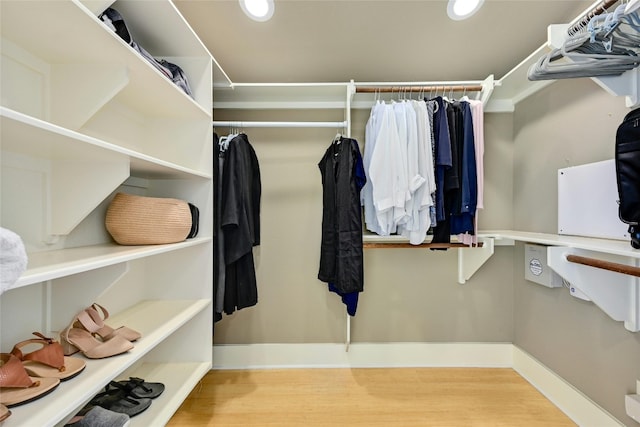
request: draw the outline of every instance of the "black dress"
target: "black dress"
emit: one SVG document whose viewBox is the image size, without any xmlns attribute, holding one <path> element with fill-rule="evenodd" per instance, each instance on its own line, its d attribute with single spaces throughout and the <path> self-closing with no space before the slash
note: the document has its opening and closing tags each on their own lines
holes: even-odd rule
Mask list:
<svg viewBox="0 0 640 427">
<path fill-rule="evenodd" d="M 319 164 L 322 177 L 323 193 L 323 211 L 321 253 L 318 279 L 333 285 L 340 294 L 359 292 L 363 291 L 363 267 L 362 226 L 360 196 L 360 191 L 366 180 L 357 140 L 349 138 L 340 138 L 327 149 Z"/>
</svg>

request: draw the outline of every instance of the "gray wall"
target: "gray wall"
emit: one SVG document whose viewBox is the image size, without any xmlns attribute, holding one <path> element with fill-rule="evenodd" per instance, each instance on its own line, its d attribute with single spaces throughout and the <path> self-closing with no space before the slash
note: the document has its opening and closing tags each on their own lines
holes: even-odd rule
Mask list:
<svg viewBox="0 0 640 427">
<path fill-rule="evenodd" d="M 557 169 L 614 158 L 615 130 L 629 109 L 624 106 L 624 100 L 608 94 L 589 79 L 574 79 L 557 82 L 517 105 L 514 123 L 514 225 L 517 230 L 557 233 Z M 592 303 L 572 298 L 565 288 L 549 289 L 524 280 L 524 245 L 518 244 L 514 252 L 515 316 L 515 344 L 539 360 L 627 425 L 638 425 L 624 413 L 624 394 L 635 393 L 635 381 L 640 378 L 640 334 L 627 331 L 621 322 L 614 321 Z"/>
<path fill-rule="evenodd" d="M 215 325 L 215 343 L 344 343 L 346 329 L 346 311 L 338 296 L 328 292 L 326 285 L 317 280 L 320 240 L 322 205 L 320 176 L 317 164 L 337 132 L 333 129 L 246 129 L 260 160 L 263 188 L 262 211 L 262 242 L 256 252 L 259 293 L 258 305 L 225 317 Z M 352 322 L 352 342 L 513 342 L 513 249 L 497 248 L 494 257 L 465 285 L 457 284 L 457 251 L 436 252 L 425 249 L 373 249 L 365 251 L 365 290 L 361 295 L 357 314 Z M 512 115 L 488 115 L 486 122 L 486 208 L 479 218 L 481 228 L 512 228 Z M 343 120 L 342 111 L 229 111 L 215 110 L 215 120 Z M 364 127 L 370 111 L 353 110 L 353 136 L 364 145 Z M 222 135 L 227 129 L 216 129 Z"/>
</svg>

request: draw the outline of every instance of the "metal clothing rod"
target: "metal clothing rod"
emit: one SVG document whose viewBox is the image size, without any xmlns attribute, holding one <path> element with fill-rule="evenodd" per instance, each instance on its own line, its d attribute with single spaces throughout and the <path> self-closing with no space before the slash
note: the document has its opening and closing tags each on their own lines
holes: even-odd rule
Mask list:
<svg viewBox="0 0 640 427">
<path fill-rule="evenodd" d="M 414 92 L 439 91 L 447 92 L 454 91 L 458 92 L 461 91 L 478 92 L 483 90 L 483 85 L 431 85 L 429 86 L 398 86 L 376 87 L 364 87 L 356 86 L 356 93 L 383 93 L 406 92 Z"/>
<path fill-rule="evenodd" d="M 212 121 L 212 126 L 217 127 L 257 128 L 335 128 L 347 128 L 347 121 L 331 122 L 295 122 L 273 121 Z"/>
<path fill-rule="evenodd" d="M 573 35 L 583 29 L 589 22 L 594 16 L 599 15 L 606 12 L 608 8 L 609 8 L 618 2 L 618 0 L 603 0 L 601 3 L 583 15 L 582 18 L 579 18 L 574 25 L 570 27 L 567 31 L 568 35 Z"/>
<path fill-rule="evenodd" d="M 640 267 L 636 267 L 623 264 L 586 257 L 575 255 L 567 255 L 566 257 L 567 261 L 584 265 L 630 275 L 637 277 L 640 277 Z"/>
</svg>

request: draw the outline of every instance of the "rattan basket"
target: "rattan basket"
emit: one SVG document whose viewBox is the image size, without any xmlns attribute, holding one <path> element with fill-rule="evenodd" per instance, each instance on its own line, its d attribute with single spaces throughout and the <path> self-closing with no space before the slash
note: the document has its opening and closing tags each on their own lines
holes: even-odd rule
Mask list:
<svg viewBox="0 0 640 427">
<path fill-rule="evenodd" d="M 107 209 L 105 224 L 107 230 L 117 243 L 123 245 L 142 245 L 175 243 L 185 240 L 190 233 L 192 222 L 192 215 L 187 202 L 179 199 L 146 197 L 122 193 L 117 193 Z"/>
</svg>

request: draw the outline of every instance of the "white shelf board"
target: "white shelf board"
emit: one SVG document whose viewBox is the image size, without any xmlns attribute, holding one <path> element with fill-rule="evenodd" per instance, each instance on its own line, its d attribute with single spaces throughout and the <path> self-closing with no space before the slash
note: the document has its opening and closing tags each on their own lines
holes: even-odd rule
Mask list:
<svg viewBox="0 0 640 427">
<path fill-rule="evenodd" d="M 636 258 L 640 258 L 640 250 L 633 249 L 628 241 L 563 235 L 530 232 L 509 230 L 483 230 L 478 233 L 478 238 L 494 238 L 496 246 L 511 245 L 514 241 L 518 241 L 548 245 L 553 246 L 562 246 L 588 250 Z M 409 243 L 408 239 L 402 236 L 393 235 L 391 236 L 380 236 L 376 234 L 368 233 L 363 234 L 363 243 Z M 452 242 L 455 242 L 455 236 L 452 236 Z"/>
<path fill-rule="evenodd" d="M 125 325 L 141 332 L 142 338 L 134 343 L 135 347 L 127 353 L 99 360 L 91 360 L 79 355 L 71 356 L 84 358 L 87 364 L 85 370 L 76 377 L 63 383 L 49 395 L 27 404 L 12 408 L 12 415 L 2 427 L 25 426 L 54 426 L 81 408 L 93 396 L 99 392 L 112 378 L 116 377 L 139 360 L 162 341 L 195 316 L 211 305 L 211 299 L 202 300 L 179 300 L 145 301 L 109 318 L 109 324 L 118 325 Z M 182 367 L 190 376 L 198 375 L 210 361 L 201 364 Z M 174 388 L 183 378 L 173 377 L 170 383 Z M 166 369 L 170 371 L 175 364 L 170 364 Z"/>
<path fill-rule="evenodd" d="M 27 254 L 28 258 L 28 267 L 12 288 L 16 288 L 92 270 L 128 261 L 182 249 L 211 242 L 211 237 L 200 237 L 173 244 L 141 246 L 123 246 L 115 244 L 105 244 L 31 253 Z"/>
<path fill-rule="evenodd" d="M 52 65 L 65 64 L 122 64 L 127 70 L 130 82 L 117 97 L 134 109 L 156 117 L 202 119 L 211 116 L 210 108 L 200 105 L 164 76 L 121 39 L 118 35 L 103 24 L 87 9 L 79 3 L 68 1 L 1 1 L 0 6 L 0 14 L 2 18 L 0 29 L 2 37 L 10 40 L 40 59 Z M 140 7 L 147 7 L 147 2 L 141 2 Z M 98 50 L 86 46 L 101 46 Z M 25 28 L 36 29 L 26 33 Z M 203 57 L 210 57 L 204 50 Z"/>
<path fill-rule="evenodd" d="M 31 156 L 53 160 L 60 160 L 105 161 L 108 155 L 116 156 L 120 155 L 129 157 L 131 175 L 146 178 L 179 179 L 196 177 L 210 179 L 211 175 L 152 157 L 59 126 L 21 113 L 5 107 L 0 107 L 0 146 L 5 150 Z"/>
<path fill-rule="evenodd" d="M 162 382 L 165 386 L 165 392 L 157 398 L 152 400 L 152 405 L 144 412 L 131 419 L 131 426 L 147 427 L 152 426 L 161 426 L 167 424 L 170 419 L 190 393 L 211 368 L 212 362 L 203 362 L 201 363 L 169 363 L 165 364 L 149 363 L 144 364 L 127 375 L 145 379 L 150 382 Z M 122 377 L 125 381 L 129 377 Z"/>
<path fill-rule="evenodd" d="M 345 109 L 348 83 L 342 83 L 236 83 L 229 87 L 214 87 L 214 109 L 285 109 L 294 108 L 317 109 Z"/>
<path fill-rule="evenodd" d="M 495 231 L 483 231 L 478 235 L 486 237 L 493 237 L 497 241 L 504 239 L 555 246 L 562 246 L 588 250 L 635 258 L 640 258 L 640 250 L 633 249 L 628 241 L 594 238 L 540 233 L 508 230 L 497 230 Z"/>
</svg>

